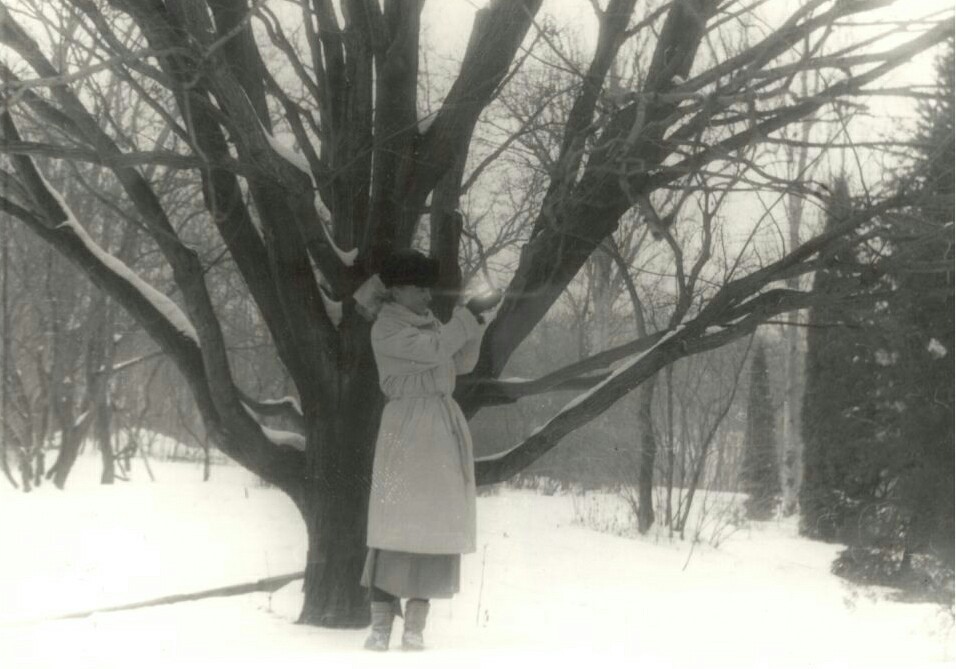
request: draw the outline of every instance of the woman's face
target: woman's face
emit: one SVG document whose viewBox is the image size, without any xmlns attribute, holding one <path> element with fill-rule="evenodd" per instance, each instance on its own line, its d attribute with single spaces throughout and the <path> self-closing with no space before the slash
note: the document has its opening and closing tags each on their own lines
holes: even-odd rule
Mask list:
<svg viewBox="0 0 956 669">
<path fill-rule="evenodd" d="M 405 307 L 419 315 L 424 315 L 428 310 L 428 306 L 431 300 L 431 293 L 429 288 L 422 287 L 411 285 L 403 285 L 399 286 L 392 286 L 391 291 L 395 302 Z"/>
</svg>

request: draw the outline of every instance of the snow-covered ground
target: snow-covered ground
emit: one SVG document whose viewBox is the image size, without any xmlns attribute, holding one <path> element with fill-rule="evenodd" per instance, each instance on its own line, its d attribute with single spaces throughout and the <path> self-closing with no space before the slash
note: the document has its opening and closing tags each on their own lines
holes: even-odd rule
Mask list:
<svg viewBox="0 0 956 669">
<path fill-rule="evenodd" d="M 792 522 L 760 524 L 733 533 L 717 548 L 651 537 L 619 536 L 593 527 L 620 525 L 621 503 L 611 496 L 544 495 L 507 489 L 479 499 L 479 551 L 463 559 L 463 593 L 451 600 L 434 602 L 425 638 L 431 649 L 422 654 L 375 654 L 360 650 L 366 630 L 326 630 L 293 624 L 301 604 L 300 581 L 275 592 L 213 599 L 61 621 L 36 621 L 55 615 L 217 587 L 302 570 L 305 553 L 305 529 L 293 505 L 278 491 L 260 486 L 252 476 L 233 466 L 215 466 L 212 481 L 203 484 L 201 465 L 153 462 L 157 482 L 150 483 L 140 463 L 134 466 L 134 482 L 99 487 L 97 459 L 82 456 L 64 494 L 48 486 L 26 496 L 0 484 L 0 668 L 215 667 L 418 666 L 540 665 L 581 666 L 613 659 L 628 667 L 918 667 L 954 662 L 951 613 L 933 605 L 892 602 L 884 590 L 851 586 L 828 572 L 838 547 L 800 539 Z"/>
</svg>

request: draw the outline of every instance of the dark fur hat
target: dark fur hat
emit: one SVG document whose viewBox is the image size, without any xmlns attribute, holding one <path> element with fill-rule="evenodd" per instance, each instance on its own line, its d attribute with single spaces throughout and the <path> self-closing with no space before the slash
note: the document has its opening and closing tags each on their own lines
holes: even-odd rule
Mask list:
<svg viewBox="0 0 956 669">
<path fill-rule="evenodd" d="M 439 261 L 429 258 L 420 252 L 413 250 L 402 250 L 394 253 L 386 258 L 379 273 L 379 277 L 386 287 L 405 285 L 411 285 L 430 288 L 436 285 L 439 279 Z"/>
</svg>

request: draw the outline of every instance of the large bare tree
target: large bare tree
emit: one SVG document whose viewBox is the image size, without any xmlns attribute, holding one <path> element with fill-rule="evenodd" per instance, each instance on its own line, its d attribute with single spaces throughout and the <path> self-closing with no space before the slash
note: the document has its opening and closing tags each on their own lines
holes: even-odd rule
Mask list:
<svg viewBox="0 0 956 669">
<path fill-rule="evenodd" d="M 446 316 L 460 287 L 461 193 L 475 171 L 507 149 L 470 155 L 481 119 L 534 49 L 558 51 L 537 18 L 542 0 L 493 0 L 477 12 L 463 58 L 447 93 L 427 119 L 420 119 L 421 0 L 288 0 L 62 0 L 56 3 L 0 2 L 3 87 L 1 209 L 58 249 L 139 321 L 186 378 L 210 438 L 234 460 L 279 487 L 297 503 L 310 534 L 302 622 L 331 626 L 367 625 L 365 594 L 358 584 L 365 548 L 365 520 L 373 446 L 381 407 L 366 321 L 353 296 L 388 252 L 424 237 L 442 264 L 444 294 L 435 307 Z M 592 2 L 598 29 L 593 52 L 585 65 L 565 64 L 576 75 L 548 169 L 548 186 L 531 217 L 506 296 L 485 336 L 478 368 L 459 384 L 459 399 L 467 413 L 536 392 L 573 387 L 589 389 L 519 445 L 476 464 L 480 483 L 504 481 L 675 359 L 720 346 L 750 332 L 768 317 L 806 307 L 811 301 L 852 299 L 853 289 L 820 297 L 776 282 L 815 270 L 824 250 L 865 237 L 864 221 L 899 204 L 897 200 L 875 202 L 837 231 L 818 236 L 750 273 L 732 270 L 706 304 L 682 300 L 669 327 L 529 382 L 498 381 L 510 357 L 628 211 L 637 206 L 647 224 L 664 233 L 669 219 L 654 209 L 655 193 L 690 186 L 694 173 L 740 165 L 751 149 L 808 116 L 870 89 L 882 76 L 938 42 L 952 29 L 948 19 L 924 24 L 891 47 L 868 35 L 834 46 L 829 38 L 855 16 L 889 3 L 877 0 L 817 0 L 749 22 L 765 1 L 672 0 L 638 16 L 636 0 Z M 103 251 L 43 173 L 43 160 L 93 162 L 113 175 L 136 224 L 150 236 L 176 288 L 173 300 Z M 206 279 L 209 266 L 224 257 L 235 266 L 298 396 L 295 400 L 253 397 L 235 381 L 227 339 Z M 153 183 L 171 170 L 189 174 L 205 205 L 205 216 L 180 219 Z M 622 46 L 637 38 L 643 44 L 641 81 L 609 102 L 602 93 Z M 792 84 L 804 70 L 825 72 L 827 85 L 805 97 Z M 218 230 L 220 249 L 198 248 L 196 225 Z M 298 429 L 298 440 L 268 427 L 274 419 Z M 103 78 L 122 81 L 122 95 L 106 95 Z M 128 97 L 141 101 L 133 119 Z"/>
</svg>

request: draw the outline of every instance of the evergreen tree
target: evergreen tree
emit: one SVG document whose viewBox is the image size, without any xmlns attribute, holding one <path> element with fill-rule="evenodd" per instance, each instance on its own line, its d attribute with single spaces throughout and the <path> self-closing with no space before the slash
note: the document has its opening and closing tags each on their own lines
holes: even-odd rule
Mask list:
<svg viewBox="0 0 956 669">
<path fill-rule="evenodd" d="M 804 476 L 800 494 L 801 530 L 805 535 L 826 540 L 855 541 L 848 533 L 859 525 L 855 520 L 879 494 L 885 482 L 882 473 L 889 449 L 880 398 L 881 380 L 895 358 L 884 329 L 877 326 L 880 310 L 868 302 L 852 308 L 824 304 L 809 310 L 808 321 L 805 390 L 801 426 L 804 445 Z M 826 267 L 815 274 L 813 290 L 822 297 L 852 281 L 858 281 L 859 249 L 845 247 L 826 259 Z M 838 178 L 832 186 L 825 224 L 827 231 L 842 225 L 852 213 L 853 207 L 846 181 Z M 871 289 L 882 290 L 887 286 L 875 282 Z"/>
<path fill-rule="evenodd" d="M 749 394 L 742 475 L 743 489 L 747 494 L 746 510 L 748 517 L 758 520 L 766 520 L 772 515 L 780 488 L 776 454 L 775 419 L 770 392 L 769 373 L 764 345 L 758 345 L 751 366 Z"/>
<path fill-rule="evenodd" d="M 900 360 L 889 397 L 899 410 L 892 414 L 891 431 L 898 436 L 900 448 L 894 470 L 899 474 L 892 501 L 901 510 L 904 523 L 904 568 L 913 553 L 930 553 L 952 569 L 954 560 L 954 357 L 953 227 L 954 163 L 954 63 L 952 41 L 938 65 L 940 96 L 935 104 L 923 106 L 917 138 L 921 153 L 908 176 L 921 204 L 909 216 L 893 219 L 893 264 L 890 277 L 897 288 L 889 303 L 888 314 L 897 324 L 897 351 Z"/>
<path fill-rule="evenodd" d="M 802 423 L 805 446 L 804 483 L 801 493 L 801 529 L 806 535 L 846 542 L 851 546 L 834 565 L 838 573 L 896 585 L 917 584 L 951 600 L 954 532 L 953 267 L 953 194 L 954 176 L 953 53 L 952 44 L 939 66 L 941 93 L 938 103 L 924 107 L 916 142 L 922 149 L 911 167 L 900 177 L 899 186 L 919 203 L 904 215 L 878 221 L 881 243 L 865 249 L 846 249 L 832 256 L 815 278 L 814 290 L 824 294 L 852 278 L 853 264 L 878 263 L 882 273 L 870 281 L 873 290 L 887 297 L 848 308 L 816 307 L 809 314 L 806 386 Z M 841 224 L 853 209 L 845 183 L 836 183 L 828 210 L 827 227 Z"/>
</svg>

